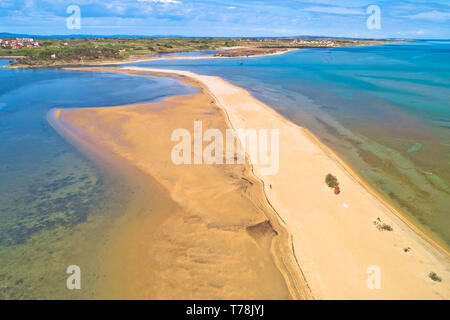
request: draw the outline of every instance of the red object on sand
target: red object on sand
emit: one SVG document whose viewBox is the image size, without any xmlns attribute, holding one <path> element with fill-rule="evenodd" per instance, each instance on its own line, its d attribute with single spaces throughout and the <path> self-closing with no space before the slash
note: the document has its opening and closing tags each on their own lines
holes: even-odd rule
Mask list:
<svg viewBox="0 0 450 320">
<path fill-rule="evenodd" d="M 334 189 L 334 194 L 338 195 L 340 193 L 340 189 L 339 186 L 336 186 Z"/>
</svg>

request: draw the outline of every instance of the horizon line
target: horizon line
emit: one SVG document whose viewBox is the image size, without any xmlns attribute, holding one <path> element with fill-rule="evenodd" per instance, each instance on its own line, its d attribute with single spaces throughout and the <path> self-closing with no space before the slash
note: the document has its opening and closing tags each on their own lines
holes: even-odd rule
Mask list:
<svg viewBox="0 0 450 320">
<path fill-rule="evenodd" d="M 450 41 L 450 38 L 432 38 L 434 37 L 426 38 L 400 37 L 362 37 L 340 36 L 314 35 L 295 35 L 273 36 L 209 36 L 187 35 L 150 35 L 128 34 L 115 34 L 111 35 L 93 34 L 40 34 L 22 33 L 0 32 L 0 36 L 8 37 L 21 36 L 27 36 L 37 38 L 114 38 L 199 38 L 222 39 L 246 39 L 244 38 L 253 39 L 263 38 L 270 39 L 274 39 L 303 38 L 319 38 L 342 39 L 365 40 L 407 40 L 430 41 Z"/>
<path fill-rule="evenodd" d="M 226 39 L 249 38 L 266 38 L 270 39 L 279 38 L 281 39 L 286 38 L 301 38 L 301 37 L 318 38 L 351 39 L 378 40 L 450 40 L 445 38 L 417 38 L 395 37 L 361 37 L 339 36 L 317 35 L 294 35 L 272 36 L 247 36 L 243 35 L 239 36 L 209 36 L 187 35 L 150 35 L 128 34 L 115 34 L 111 35 L 93 34 L 42 34 L 22 33 L 0 32 L 1 37 L 7 35 L 14 36 L 32 36 L 37 38 L 42 37 L 50 38 L 55 37 L 62 38 L 66 37 L 79 38 L 87 37 L 108 38 L 126 38 L 130 37 L 137 38 L 215 38 L 219 39 L 221 38 Z"/>
</svg>

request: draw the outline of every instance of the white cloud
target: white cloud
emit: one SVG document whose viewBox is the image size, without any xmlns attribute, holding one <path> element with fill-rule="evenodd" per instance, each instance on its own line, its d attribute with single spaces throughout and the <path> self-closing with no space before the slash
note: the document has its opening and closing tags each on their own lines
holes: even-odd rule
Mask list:
<svg viewBox="0 0 450 320">
<path fill-rule="evenodd" d="M 407 18 L 416 19 L 426 20 L 435 21 L 445 21 L 450 19 L 450 12 L 443 12 L 434 10 L 432 11 L 419 13 L 414 15 L 406 16 Z"/>
<path fill-rule="evenodd" d="M 363 15 L 366 13 L 361 9 L 355 9 L 342 7 L 330 6 L 312 6 L 302 10 L 313 12 L 317 12 L 334 14 L 343 15 Z"/>
<path fill-rule="evenodd" d="M 165 4 L 180 4 L 181 2 L 182 1 L 174 0 L 138 0 L 138 2 L 149 2 Z"/>
</svg>

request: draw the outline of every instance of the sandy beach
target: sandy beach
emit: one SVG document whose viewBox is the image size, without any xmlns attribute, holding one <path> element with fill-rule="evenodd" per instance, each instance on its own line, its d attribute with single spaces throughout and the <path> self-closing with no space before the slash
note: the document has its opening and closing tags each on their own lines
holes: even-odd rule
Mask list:
<svg viewBox="0 0 450 320">
<path fill-rule="evenodd" d="M 181 80 L 200 89 L 198 94 L 167 99 L 163 102 L 120 107 L 53 110 L 49 115 L 49 121 L 56 130 L 78 147 L 109 152 L 155 179 L 168 193 L 174 207 L 156 222 L 147 215 L 127 226 L 109 264 L 117 267 L 114 273 L 128 278 L 111 285 L 115 292 L 125 292 L 127 297 L 148 298 L 193 298 L 344 299 L 448 299 L 450 295 L 450 262 L 448 253 L 407 222 L 363 181 L 337 156 L 309 132 L 286 119 L 242 89 L 217 77 L 200 75 L 187 71 L 132 67 L 117 68 L 83 68 L 83 71 L 107 71 L 150 76 L 149 71 L 158 75 L 180 76 Z M 200 119 L 207 128 L 278 129 L 280 137 L 279 170 L 275 175 L 266 175 L 259 164 L 231 165 L 174 165 L 170 160 L 170 135 L 174 128 L 192 128 L 193 121 Z M 323 180 L 329 172 L 340 180 L 341 194 L 335 195 Z M 368 286 L 374 269 L 378 272 L 379 287 Z M 377 229 L 377 224 L 390 225 L 393 231 Z M 430 272 L 434 272 L 441 278 L 441 282 L 430 279 Z"/>
<path fill-rule="evenodd" d="M 49 115 L 49 121 L 58 132 L 97 162 L 109 162 L 115 157 L 116 170 L 125 170 L 153 194 L 158 191 L 159 204 L 152 201 L 136 215 L 137 208 L 130 208 L 125 215 L 130 215 L 135 218 L 124 218 L 112 234 L 117 240 L 105 262 L 109 276 L 103 287 L 101 298 L 154 299 L 310 299 L 310 293 L 298 269 L 292 250 L 289 234 L 279 223 L 275 212 L 266 201 L 262 183 L 253 176 L 249 165 L 176 166 L 170 160 L 170 151 L 173 146 L 170 142 L 171 132 L 177 128 L 191 128 L 194 120 L 202 120 L 205 125 L 223 130 L 227 127 L 224 113 L 200 86 L 198 94 L 171 98 L 159 103 L 105 108 L 93 108 L 70 110 L 53 110 Z M 137 168 L 137 173 L 123 168 L 127 166 Z M 152 184 L 151 180 L 156 180 L 160 190 Z M 151 186 L 145 186 L 146 178 Z"/>
<path fill-rule="evenodd" d="M 85 65 L 93 65 L 91 66 L 100 65 L 106 65 L 104 64 L 114 65 L 130 63 L 146 62 L 168 60 L 190 60 L 213 59 L 224 59 L 239 58 L 239 56 L 230 57 L 223 56 L 205 55 L 200 55 L 198 56 L 169 56 L 157 57 L 159 56 L 151 57 L 142 57 L 138 56 L 134 58 L 131 58 L 124 61 L 116 61 L 96 63 L 88 63 Z M 290 52 L 295 51 L 301 49 L 287 49 L 285 50 L 281 50 L 273 53 L 257 54 L 249 56 L 240 56 L 242 58 L 253 58 L 269 56 L 280 55 Z"/>
</svg>

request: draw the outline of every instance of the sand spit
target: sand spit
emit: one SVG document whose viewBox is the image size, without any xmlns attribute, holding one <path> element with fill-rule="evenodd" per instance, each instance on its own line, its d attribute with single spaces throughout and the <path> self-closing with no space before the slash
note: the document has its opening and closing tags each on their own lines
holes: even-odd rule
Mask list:
<svg viewBox="0 0 450 320">
<path fill-rule="evenodd" d="M 49 121 L 58 132 L 81 149 L 92 149 L 91 157 L 115 157 L 137 168 L 143 175 L 156 180 L 167 193 L 166 205 L 151 203 L 132 219 L 125 219 L 115 235 L 117 242 L 111 251 L 110 258 L 105 263 L 110 275 L 105 283 L 102 298 L 172 299 L 312 299 L 311 295 L 293 255 L 290 236 L 279 223 L 275 212 L 267 202 L 261 181 L 255 178 L 249 165 L 174 165 L 170 159 L 171 150 L 175 143 L 170 140 L 171 133 L 178 128 L 192 129 L 194 120 L 202 120 L 204 126 L 224 130 L 228 127 L 223 111 L 217 107 L 212 98 L 200 88 L 200 93 L 166 99 L 164 102 L 107 108 L 91 108 L 64 110 L 56 109 L 49 114 Z"/>
<path fill-rule="evenodd" d="M 150 73 L 182 76 L 178 78 L 198 82 L 210 96 L 210 103 L 214 101 L 225 113 L 227 122 L 231 128 L 280 129 L 280 169 L 276 175 L 263 175 L 258 164 L 249 167 L 256 178 L 263 182 L 264 193 L 280 224 L 285 227 L 292 240 L 291 244 L 300 269 L 299 274 L 304 275 L 307 285 L 303 285 L 303 290 L 310 289 L 313 295 L 303 297 L 323 299 L 448 299 L 450 295 L 450 262 L 448 254 L 407 223 L 340 159 L 306 130 L 285 119 L 270 108 L 254 98 L 246 91 L 229 83 L 218 77 L 200 75 L 187 71 L 131 67 L 123 67 L 117 71 L 131 74 Z M 259 243 L 267 243 L 266 239 L 269 228 L 265 220 L 254 220 L 246 225 L 246 234 Z M 85 110 L 62 111 L 62 120 L 74 125 L 83 132 L 89 132 L 83 121 L 90 118 Z M 341 184 L 341 194 L 337 196 L 324 184 L 324 177 L 329 173 L 337 176 Z M 102 109 L 95 109 L 97 122 L 89 127 L 98 143 L 104 144 L 98 129 L 100 121 L 107 121 Z M 271 250 L 279 270 L 283 270 L 280 258 L 287 257 L 281 249 L 277 249 L 277 241 L 273 241 Z M 115 133 L 118 141 L 136 135 L 133 127 Z M 175 189 L 186 196 L 185 201 L 193 197 L 186 185 L 182 185 Z M 201 183 L 209 182 L 209 176 L 203 176 L 197 172 L 191 172 L 190 179 L 200 179 Z M 293 287 L 285 271 L 281 271 L 292 295 Z M 148 155 L 133 154 L 133 158 L 145 160 L 152 156 L 150 151 Z M 394 231 L 378 229 L 379 224 L 389 225 Z M 432 271 L 440 277 L 441 281 L 432 280 L 429 276 Z M 92 71 L 115 71 L 101 68 L 88 68 Z M 118 120 L 111 127 L 123 120 L 115 110 Z M 243 194 L 241 189 L 233 189 L 232 193 Z M 146 162 L 141 160 L 140 165 L 145 166 Z M 268 219 L 277 231 L 272 219 Z M 140 139 L 145 135 L 137 134 Z M 303 279 L 297 275 L 294 279 Z"/>
<path fill-rule="evenodd" d="M 276 128 L 280 130 L 280 169 L 277 175 L 263 176 L 258 165 L 253 166 L 254 174 L 264 182 L 265 192 L 269 201 L 284 222 L 293 239 L 293 245 L 306 280 L 316 298 L 359 299 L 448 299 L 450 295 L 450 262 L 448 253 L 440 249 L 402 220 L 397 212 L 376 195 L 344 162 L 306 130 L 287 120 L 243 90 L 217 77 L 199 75 L 188 71 L 127 67 L 123 71 L 163 72 L 169 74 L 176 74 L 191 78 L 203 84 L 226 114 L 233 128 Z M 333 173 L 341 182 L 342 192 L 338 197 L 324 184 L 326 173 Z M 380 289 L 370 289 L 371 276 L 377 267 L 380 273 Z M 378 219 L 392 227 L 393 231 L 379 230 L 376 223 Z M 442 281 L 433 281 L 428 275 L 432 272 L 438 274 Z"/>
</svg>

